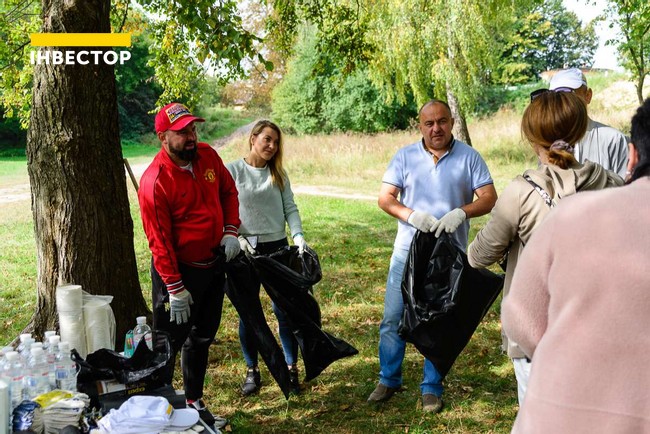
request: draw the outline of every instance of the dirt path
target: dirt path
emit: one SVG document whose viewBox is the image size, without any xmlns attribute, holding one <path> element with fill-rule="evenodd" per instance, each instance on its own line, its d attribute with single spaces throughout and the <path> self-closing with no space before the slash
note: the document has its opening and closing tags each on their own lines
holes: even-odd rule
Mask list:
<svg viewBox="0 0 650 434">
<path fill-rule="evenodd" d="M 377 200 L 376 196 L 349 191 L 339 188 L 328 186 L 321 186 L 299 185 L 294 184 L 293 187 L 294 194 L 331 197 L 354 200 Z M 30 200 L 31 193 L 29 183 L 5 187 L 0 187 L 0 204 Z M 139 181 L 142 174 L 148 166 L 149 163 L 131 165 L 135 177 Z M 125 169 L 125 174 L 127 177 L 127 183 L 131 182 Z"/>
</svg>

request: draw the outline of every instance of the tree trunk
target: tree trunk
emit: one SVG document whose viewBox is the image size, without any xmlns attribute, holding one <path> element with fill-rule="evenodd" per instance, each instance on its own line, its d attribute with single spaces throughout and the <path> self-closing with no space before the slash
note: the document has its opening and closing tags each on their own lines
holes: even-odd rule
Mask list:
<svg viewBox="0 0 650 434">
<path fill-rule="evenodd" d="M 459 139 L 460 141 L 464 142 L 470 146 L 472 146 L 471 140 L 466 121 L 463 113 L 458 101 L 456 97 L 449 87 L 447 89 L 447 95 L 448 103 L 451 109 L 452 115 L 455 121 L 453 131 L 455 138 Z"/>
<path fill-rule="evenodd" d="M 640 105 L 642 105 L 644 101 L 643 96 L 643 89 L 645 76 L 646 74 L 642 71 L 640 71 L 636 86 L 637 96 Z"/>
<path fill-rule="evenodd" d="M 37 308 L 30 325 L 38 336 L 57 325 L 55 290 L 59 283 L 81 284 L 84 290 L 93 294 L 109 294 L 115 296 L 111 305 L 116 318 L 118 349 L 126 331 L 135 321 L 135 316 L 148 312 L 139 283 L 133 241 L 133 223 L 131 218 L 119 136 L 118 113 L 114 69 L 100 60 L 101 64 L 73 65 L 35 65 L 32 109 L 26 149 L 32 196 L 32 204 L 38 260 Z M 43 0 L 43 32 L 96 33 L 110 33 L 109 17 L 110 0 Z"/>
</svg>

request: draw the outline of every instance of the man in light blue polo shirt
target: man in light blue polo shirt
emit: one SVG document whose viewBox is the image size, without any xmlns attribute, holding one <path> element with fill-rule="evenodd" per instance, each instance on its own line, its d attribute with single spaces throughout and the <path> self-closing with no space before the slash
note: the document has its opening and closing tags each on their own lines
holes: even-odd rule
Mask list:
<svg viewBox="0 0 650 434">
<path fill-rule="evenodd" d="M 452 133 L 454 122 L 448 103 L 438 100 L 431 100 L 423 105 L 419 113 L 419 129 L 423 136 L 422 140 L 400 149 L 391 161 L 384 175 L 378 201 L 379 207 L 390 215 L 398 219 L 398 230 L 391 259 L 386 287 L 384 315 L 380 328 L 379 354 L 380 364 L 379 384 L 369 397 L 367 402 L 384 402 L 400 389 L 402 382 L 402 366 L 406 343 L 398 334 L 398 327 L 403 311 L 403 301 L 401 291 L 401 281 L 410 245 L 416 231 L 433 232 L 438 236 L 444 231 L 450 234 L 464 250 L 468 243 L 469 219 L 489 213 L 496 202 L 497 195 L 487 166 L 478 152 L 464 143 L 454 139 Z M 436 413 L 441 410 L 443 389 L 441 376 L 430 361 L 425 359 L 424 368 L 424 378 L 421 385 L 423 411 Z"/>
</svg>

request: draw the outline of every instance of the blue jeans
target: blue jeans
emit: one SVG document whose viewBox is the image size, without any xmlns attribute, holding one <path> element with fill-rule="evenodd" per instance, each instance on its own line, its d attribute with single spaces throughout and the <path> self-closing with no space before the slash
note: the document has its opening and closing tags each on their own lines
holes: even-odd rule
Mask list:
<svg viewBox="0 0 650 434">
<path fill-rule="evenodd" d="M 388 387 L 395 388 L 402 386 L 402 363 L 404 358 L 406 343 L 398 334 L 398 329 L 404 308 L 401 287 L 402 278 L 409 250 L 395 249 L 392 254 L 386 288 L 384 304 L 384 316 L 380 326 L 379 354 L 380 366 L 380 383 Z M 422 394 L 431 394 L 441 397 L 443 392 L 442 378 L 431 361 L 425 359 L 423 371 L 424 377 L 420 387 Z"/>
<path fill-rule="evenodd" d="M 272 303 L 272 307 L 278 321 L 280 339 L 287 365 L 292 365 L 297 362 L 298 350 L 298 344 L 286 315 L 279 307 Z M 258 366 L 258 351 L 254 337 L 247 334 L 244 323 L 240 319 L 239 326 L 239 335 L 243 356 L 248 367 Z M 285 238 L 281 240 L 256 244 L 256 250 L 261 254 L 269 254 L 274 252 L 283 247 L 288 245 L 288 240 Z"/>
<path fill-rule="evenodd" d="M 298 344 L 293 334 L 292 328 L 290 327 L 285 313 L 272 302 L 272 307 L 278 321 L 279 327 L 279 335 L 285 358 L 287 365 L 294 365 L 297 361 Z M 241 347 L 244 358 L 248 367 L 258 366 L 258 351 L 253 338 L 248 336 L 243 322 L 240 319 L 239 326 L 239 334 Z"/>
</svg>

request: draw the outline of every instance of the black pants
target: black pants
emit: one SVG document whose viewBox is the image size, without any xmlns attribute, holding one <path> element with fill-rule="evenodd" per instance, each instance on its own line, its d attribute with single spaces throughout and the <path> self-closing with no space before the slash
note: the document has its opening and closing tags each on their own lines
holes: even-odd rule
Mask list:
<svg viewBox="0 0 650 434">
<path fill-rule="evenodd" d="M 208 361 L 209 348 L 216 334 L 220 324 L 224 294 L 224 272 L 217 272 L 215 268 L 198 268 L 180 264 L 179 267 L 185 287 L 193 297 L 189 321 L 180 325 L 175 322 L 170 322 L 169 297 L 166 287 L 152 263 L 151 269 L 152 283 L 153 313 L 153 325 L 155 329 L 167 331 L 171 336 L 172 359 L 168 365 L 168 370 L 165 382 L 171 385 L 177 352 L 181 351 L 181 364 L 183 375 L 184 390 L 187 400 L 197 400 L 203 396 L 203 387 Z"/>
</svg>

